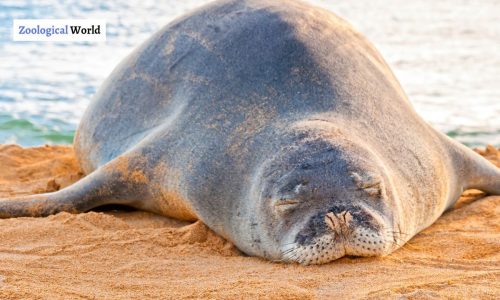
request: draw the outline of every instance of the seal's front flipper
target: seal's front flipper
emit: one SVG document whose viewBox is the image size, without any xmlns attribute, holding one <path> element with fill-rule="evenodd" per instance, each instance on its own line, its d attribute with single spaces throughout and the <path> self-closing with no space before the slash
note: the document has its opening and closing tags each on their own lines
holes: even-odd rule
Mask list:
<svg viewBox="0 0 500 300">
<path fill-rule="evenodd" d="M 462 190 L 471 189 L 477 189 L 493 195 L 500 195 L 500 169 L 486 159 L 465 146 L 453 140 L 449 139 L 453 143 L 451 152 L 454 165 L 458 176 L 463 184 L 462 185 Z"/>
<path fill-rule="evenodd" d="M 145 182 L 140 180 L 134 180 L 130 178 L 131 164 L 128 163 L 130 159 L 126 157 L 122 156 L 108 163 L 74 184 L 57 192 L 16 197 L 9 199 L 0 199 L 0 218 L 25 217 L 39 217 L 46 216 L 60 212 L 68 212 L 75 213 L 84 212 L 103 205 L 112 204 L 117 204 L 126 205 L 142 209 L 145 209 L 150 195 L 148 188 Z M 136 176 L 141 171 L 137 169 L 138 165 L 134 163 L 132 173 Z"/>
</svg>

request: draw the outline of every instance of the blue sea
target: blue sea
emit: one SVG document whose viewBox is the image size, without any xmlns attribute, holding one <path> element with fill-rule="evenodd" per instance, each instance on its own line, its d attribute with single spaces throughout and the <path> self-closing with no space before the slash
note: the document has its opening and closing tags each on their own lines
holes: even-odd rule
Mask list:
<svg viewBox="0 0 500 300">
<path fill-rule="evenodd" d="M 0 0 L 0 143 L 16 143 L 26 146 L 49 144 L 71 144 L 77 125 L 87 105 L 99 86 L 121 59 L 153 33 L 176 17 L 206 2 L 198 0 L 185 1 L 119 0 L 111 1 L 63 0 Z M 349 21 L 372 41 L 389 63 L 419 113 L 435 127 L 469 146 L 500 145 L 500 2 L 493 0 L 472 1 L 460 0 L 422 0 L 418 1 L 384 0 L 347 0 L 325 1 L 316 0 L 311 2 L 335 12 Z M 43 19 L 59 18 L 105 19 L 107 23 L 107 42 L 12 42 L 12 19 Z"/>
</svg>

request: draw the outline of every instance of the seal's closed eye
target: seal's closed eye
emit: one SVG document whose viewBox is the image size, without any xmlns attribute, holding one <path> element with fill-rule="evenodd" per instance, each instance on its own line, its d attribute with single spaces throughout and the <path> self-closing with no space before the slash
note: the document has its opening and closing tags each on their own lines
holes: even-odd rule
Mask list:
<svg viewBox="0 0 500 300">
<path fill-rule="evenodd" d="M 297 199 L 293 198 L 280 198 L 274 202 L 274 208 L 276 212 L 277 213 L 281 215 L 282 214 L 290 213 L 296 209 L 300 203 L 301 202 Z"/>
<path fill-rule="evenodd" d="M 381 195 L 382 183 L 382 178 L 378 174 L 370 172 L 361 173 L 357 172 L 351 172 L 350 177 L 355 183 L 358 189 L 366 191 L 370 196 L 376 197 Z"/>
<path fill-rule="evenodd" d="M 301 203 L 299 195 L 307 184 L 307 182 L 302 182 L 298 184 L 297 184 L 287 193 L 276 200 L 275 199 L 274 205 L 280 212 L 289 211 L 294 208 L 299 204 Z"/>
<path fill-rule="evenodd" d="M 300 203 L 301 202 L 295 199 L 290 199 L 282 198 L 275 202 L 274 206 L 293 206 Z"/>
</svg>

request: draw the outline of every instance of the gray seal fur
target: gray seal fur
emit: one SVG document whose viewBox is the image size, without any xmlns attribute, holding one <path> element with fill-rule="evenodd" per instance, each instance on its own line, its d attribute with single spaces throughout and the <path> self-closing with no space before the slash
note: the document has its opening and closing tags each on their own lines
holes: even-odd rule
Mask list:
<svg viewBox="0 0 500 300">
<path fill-rule="evenodd" d="M 200 219 L 216 232 L 232 242 L 245 253 L 273 260 L 314 264 L 325 263 L 346 255 L 365 256 L 385 255 L 395 250 L 417 233 L 433 223 L 444 211 L 452 206 L 466 188 L 476 188 L 495 194 L 500 194 L 500 171 L 477 154 L 433 129 L 418 116 L 390 69 L 375 48 L 346 22 L 328 11 L 294 1 L 250 1 L 216 1 L 172 22 L 151 37 L 117 67 L 98 91 L 80 123 L 74 142 L 76 153 L 86 177 L 68 188 L 53 193 L 0 200 L 0 217 L 44 216 L 62 211 L 83 212 L 105 204 L 122 204 L 184 220 Z"/>
</svg>

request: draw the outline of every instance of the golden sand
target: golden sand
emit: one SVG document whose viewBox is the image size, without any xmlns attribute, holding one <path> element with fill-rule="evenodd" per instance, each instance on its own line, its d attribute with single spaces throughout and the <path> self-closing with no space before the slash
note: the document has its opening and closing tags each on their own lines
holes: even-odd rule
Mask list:
<svg viewBox="0 0 500 300">
<path fill-rule="evenodd" d="M 45 218 L 21 218 L 0 220 L 0 299 L 80 299 L 215 298 L 277 298 L 284 299 L 335 298 L 395 298 L 402 299 L 457 298 L 500 298 L 500 197 L 486 197 L 478 191 L 468 191 L 452 211 L 447 212 L 433 225 L 419 234 L 402 248 L 389 256 L 381 258 L 343 258 L 327 265 L 307 266 L 279 264 L 243 255 L 229 243 L 215 234 L 200 222 L 187 223 L 144 212 L 134 211 L 91 212 L 75 215 L 63 213 Z M 54 191 L 64 187 L 81 178 L 82 174 L 78 167 L 71 147 L 55 146 L 24 149 L 15 145 L 0 146 L 0 197 Z M 500 166 L 500 150 L 490 147 L 478 152 Z"/>
</svg>

